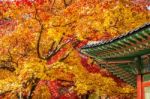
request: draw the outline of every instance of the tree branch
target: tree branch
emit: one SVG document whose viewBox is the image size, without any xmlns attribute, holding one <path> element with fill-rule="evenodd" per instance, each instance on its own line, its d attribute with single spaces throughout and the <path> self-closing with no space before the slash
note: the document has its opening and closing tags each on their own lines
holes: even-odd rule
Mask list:
<svg viewBox="0 0 150 99">
<path fill-rule="evenodd" d="M 54 48 L 54 46 L 56 42 L 54 41 L 53 41 L 49 50 L 48 49 L 49 54 Z"/>
<path fill-rule="evenodd" d="M 65 54 L 59 61 L 62 62 L 63 61 L 69 56 L 73 49 L 69 50 L 71 51 L 67 51 L 69 52 Z"/>
<path fill-rule="evenodd" d="M 30 91 L 27 97 L 27 99 L 32 99 L 32 97 L 33 93 L 36 88 L 36 86 L 37 86 L 39 81 L 41 80 L 37 78 L 33 81 L 35 82 L 32 82 L 32 86 Z"/>
<path fill-rule="evenodd" d="M 14 72 L 15 70 L 15 68 L 13 67 L 0 64 L 0 69 L 4 69 L 10 71 L 10 72 Z"/>
<path fill-rule="evenodd" d="M 57 46 L 54 50 L 50 52 L 46 58 L 48 60 L 53 56 L 57 54 L 62 48 L 70 42 L 70 40 L 67 41 L 67 42 L 60 44 L 57 45 Z"/>
<path fill-rule="evenodd" d="M 48 60 L 53 56 L 57 54 L 64 46 L 68 44 L 71 40 L 66 41 L 68 42 L 62 43 L 62 42 L 64 38 L 64 36 L 62 36 L 58 44 L 55 48 L 54 50 L 54 45 L 56 45 L 55 41 L 53 42 L 49 50 L 48 55 L 44 56 L 41 55 L 40 50 L 40 43 L 42 35 L 44 28 L 44 27 L 41 21 L 38 17 L 38 11 L 36 7 L 35 6 L 34 4 L 35 10 L 35 18 L 39 23 L 40 26 L 39 35 L 37 42 L 37 53 L 39 58 L 44 60 Z"/>
<path fill-rule="evenodd" d="M 0 69 L 4 69 L 12 72 L 16 70 L 15 69 L 14 65 L 19 65 L 17 63 L 13 61 L 13 58 L 9 48 L 8 50 L 8 53 L 10 58 L 6 60 L 0 60 Z"/>
<path fill-rule="evenodd" d="M 35 18 L 39 23 L 41 27 L 39 33 L 39 35 L 37 43 L 37 53 L 39 58 L 44 60 L 48 60 L 49 59 L 53 56 L 57 54 L 60 50 L 60 49 L 64 47 L 68 42 L 61 44 L 60 45 L 61 41 L 62 43 L 63 37 L 61 38 L 57 47 L 53 50 L 52 50 L 55 44 L 55 41 L 53 42 L 49 50 L 49 51 L 48 55 L 44 57 L 44 56 L 41 55 L 40 50 L 40 43 L 42 35 L 44 28 L 44 27 L 40 19 L 39 20 L 37 15 L 38 13 L 36 7 L 35 8 Z"/>
<path fill-rule="evenodd" d="M 59 61 L 61 62 L 65 60 L 70 54 L 73 50 L 73 49 L 77 47 L 80 42 L 81 41 L 75 41 L 77 42 L 73 42 L 72 46 L 74 47 L 69 51 L 67 51 L 69 52 L 65 54 Z"/>
<path fill-rule="evenodd" d="M 41 38 L 43 31 L 44 27 L 41 21 L 38 17 L 38 10 L 34 4 L 35 12 L 35 20 L 37 20 L 40 26 L 39 35 L 37 42 L 37 52 L 38 56 L 40 59 L 44 59 L 45 61 L 45 57 L 42 56 L 40 52 L 40 44 Z"/>
</svg>

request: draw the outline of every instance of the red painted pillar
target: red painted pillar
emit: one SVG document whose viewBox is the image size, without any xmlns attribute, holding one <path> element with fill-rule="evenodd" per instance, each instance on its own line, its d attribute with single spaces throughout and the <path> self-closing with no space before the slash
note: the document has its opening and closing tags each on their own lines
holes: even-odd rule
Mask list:
<svg viewBox="0 0 150 99">
<path fill-rule="evenodd" d="M 143 95 L 142 90 L 142 76 L 141 75 L 137 75 L 137 99 L 143 99 L 143 96 L 142 93 Z"/>
</svg>

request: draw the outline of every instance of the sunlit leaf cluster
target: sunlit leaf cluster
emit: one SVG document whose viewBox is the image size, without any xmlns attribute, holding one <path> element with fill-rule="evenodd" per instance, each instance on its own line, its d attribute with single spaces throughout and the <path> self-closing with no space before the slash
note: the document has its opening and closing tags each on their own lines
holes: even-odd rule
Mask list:
<svg viewBox="0 0 150 99">
<path fill-rule="evenodd" d="M 112 78 L 108 77 L 104 77 L 99 73 L 92 73 L 83 65 L 81 61 L 81 57 L 79 53 L 80 47 L 90 40 L 100 40 L 112 38 L 127 32 L 144 24 L 145 23 L 150 22 L 150 15 L 148 11 L 143 3 L 139 4 L 133 0 L 44 0 L 44 2 L 39 0 L 33 2 L 26 0 L 21 1 L 23 2 L 6 2 L 0 3 L 0 69 L 1 73 L 0 78 L 0 93 L 11 92 L 9 97 L 24 97 L 31 97 L 35 98 L 42 93 L 43 97 L 49 97 L 54 94 L 52 91 L 48 90 L 48 87 L 45 82 L 42 88 L 38 82 L 43 81 L 60 81 L 73 82 L 73 85 L 67 89 L 71 92 L 74 92 L 79 95 L 90 93 L 96 94 L 100 96 L 105 94 L 112 95 L 122 93 L 133 93 L 134 89 L 130 86 L 125 87 L 121 88 Z M 92 63 L 90 59 L 90 63 Z"/>
</svg>

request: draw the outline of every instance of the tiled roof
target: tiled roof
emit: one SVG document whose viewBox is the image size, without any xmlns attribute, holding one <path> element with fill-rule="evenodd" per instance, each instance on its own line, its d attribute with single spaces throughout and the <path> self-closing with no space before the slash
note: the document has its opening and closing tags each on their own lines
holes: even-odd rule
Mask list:
<svg viewBox="0 0 150 99">
<path fill-rule="evenodd" d="M 111 39 L 106 40 L 94 41 L 92 42 L 94 43 L 90 43 L 82 47 L 82 49 L 94 47 L 106 44 L 107 43 L 111 43 L 115 41 L 123 38 L 131 35 L 137 32 L 138 31 L 139 31 L 150 26 L 150 23 L 145 23 L 145 24 L 133 30 L 126 33 L 124 33 L 121 35 L 115 37 Z"/>
<path fill-rule="evenodd" d="M 138 56 L 149 55 L 150 53 L 150 23 L 146 23 L 140 27 L 135 29 L 134 30 L 127 33 L 125 33 L 119 36 L 112 39 L 106 40 L 102 40 L 95 42 L 93 42 L 81 48 L 81 53 L 82 53 L 93 58 L 98 62 L 100 66 L 103 64 L 107 70 L 115 75 L 126 82 L 134 86 L 136 85 L 136 74 L 143 73 L 144 67 L 138 67 L 137 62 L 136 63 L 134 59 L 140 57 Z M 115 63 L 115 65 L 111 64 L 111 62 L 119 62 L 121 61 L 129 61 L 133 62 L 133 64 L 125 63 Z M 138 68 L 142 68 L 139 72 Z M 147 66 L 146 64 L 143 65 Z"/>
</svg>

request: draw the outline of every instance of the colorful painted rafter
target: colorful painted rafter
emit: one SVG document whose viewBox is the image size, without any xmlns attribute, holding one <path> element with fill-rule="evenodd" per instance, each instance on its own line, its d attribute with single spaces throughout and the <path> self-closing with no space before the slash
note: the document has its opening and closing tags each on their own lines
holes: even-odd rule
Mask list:
<svg viewBox="0 0 150 99">
<path fill-rule="evenodd" d="M 89 44 L 85 46 L 81 49 L 81 52 L 93 58 L 98 61 L 99 64 L 107 69 L 115 75 L 116 75 L 128 83 L 134 86 L 136 85 L 135 75 L 137 74 L 141 74 L 145 72 L 145 67 L 143 67 L 148 65 L 146 64 L 144 64 L 139 66 L 137 61 L 141 60 L 142 58 L 142 64 L 146 58 L 147 60 L 147 55 L 149 55 L 150 53 L 150 24 L 148 23 L 140 27 L 122 35 L 106 41 L 99 41 L 94 44 Z M 140 62 L 139 63 L 140 65 Z"/>
</svg>

